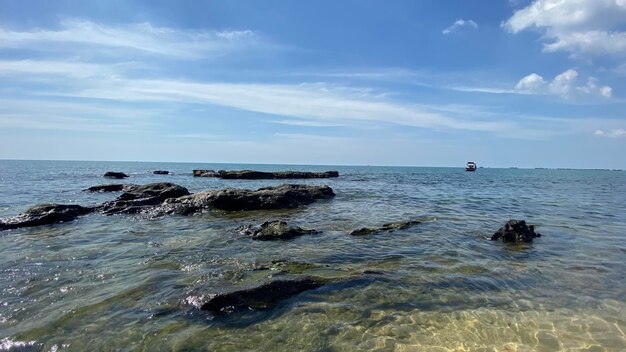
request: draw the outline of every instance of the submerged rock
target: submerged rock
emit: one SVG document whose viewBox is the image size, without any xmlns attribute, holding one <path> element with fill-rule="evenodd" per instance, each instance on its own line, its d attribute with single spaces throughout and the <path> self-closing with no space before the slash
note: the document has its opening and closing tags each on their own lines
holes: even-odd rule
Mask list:
<svg viewBox="0 0 626 352">
<path fill-rule="evenodd" d="M 166 175 L 170 173 L 169 171 L 161 170 L 160 170 L 153 171 L 153 174 L 162 175 Z"/>
<path fill-rule="evenodd" d="M 277 305 L 279 301 L 289 298 L 309 290 L 315 289 L 321 287 L 324 283 L 322 280 L 309 277 L 302 278 L 285 279 L 266 282 L 258 285 L 247 286 L 228 292 L 224 292 L 201 296 L 190 296 L 185 299 L 186 303 L 194 306 L 199 309 L 211 312 L 215 314 L 229 314 L 237 311 L 269 309 Z"/>
<path fill-rule="evenodd" d="M 193 176 L 196 177 L 216 177 L 217 175 L 217 174 L 214 170 L 210 170 L 196 169 L 197 170 L 193 170 Z"/>
<path fill-rule="evenodd" d="M 115 172 L 109 171 L 104 174 L 104 177 L 111 178 L 120 179 L 130 177 L 124 173 L 120 172 Z"/>
<path fill-rule="evenodd" d="M 0 222 L 0 230 L 16 229 L 17 228 L 38 226 L 70 221 L 75 220 L 78 216 L 87 214 L 93 212 L 94 208 L 84 207 L 77 205 L 49 204 L 42 204 L 30 208 L 23 213 Z"/>
<path fill-rule="evenodd" d="M 297 179 L 320 178 L 329 178 L 338 177 L 339 175 L 338 171 L 315 172 L 290 171 L 270 172 L 264 172 L 251 170 L 231 171 L 219 170 L 216 176 L 223 179 Z"/>
<path fill-rule="evenodd" d="M 348 235 L 355 236 L 362 236 L 371 234 L 379 232 L 391 232 L 395 230 L 405 229 L 410 227 L 422 223 L 419 221 L 403 221 L 405 222 L 400 222 L 386 223 L 379 227 L 367 228 L 362 228 L 351 231 Z"/>
<path fill-rule="evenodd" d="M 127 188 L 115 201 L 104 203 L 99 209 L 107 214 L 124 213 L 136 213 L 148 206 L 156 206 L 171 198 L 175 198 L 190 195 L 189 191 L 184 187 L 171 183 L 167 182 L 165 183 L 153 183 L 140 186 L 134 185 Z"/>
<path fill-rule="evenodd" d="M 534 238 L 541 237 L 541 234 L 534 232 L 534 225 L 527 225 L 524 220 L 515 220 L 511 219 L 504 224 L 499 230 L 492 235 L 491 240 L 501 240 L 504 242 L 518 243 L 523 242 L 532 242 Z"/>
<path fill-rule="evenodd" d="M 250 225 L 243 227 L 239 233 L 247 235 L 253 239 L 258 240 L 285 240 L 307 234 L 314 234 L 319 232 L 315 230 L 306 230 L 299 227 L 289 227 L 287 223 L 283 221 L 273 221 L 269 222 L 265 222 L 258 227 L 254 227 Z"/>
<path fill-rule="evenodd" d="M 158 213 L 173 213 L 185 215 L 212 208 L 221 210 L 238 211 L 280 209 L 294 208 L 311 203 L 321 199 L 329 199 L 335 196 L 333 190 L 327 186 L 293 185 L 286 184 L 281 186 L 261 188 L 255 191 L 246 189 L 237 189 L 229 188 L 221 190 L 207 191 L 172 199 L 168 199 L 163 206 L 155 210 Z"/>
<path fill-rule="evenodd" d="M 135 185 L 123 184 L 108 184 L 106 185 L 101 185 L 90 187 L 84 190 L 84 191 L 95 192 L 115 192 L 122 191 L 126 190 L 131 187 L 135 187 Z"/>
</svg>

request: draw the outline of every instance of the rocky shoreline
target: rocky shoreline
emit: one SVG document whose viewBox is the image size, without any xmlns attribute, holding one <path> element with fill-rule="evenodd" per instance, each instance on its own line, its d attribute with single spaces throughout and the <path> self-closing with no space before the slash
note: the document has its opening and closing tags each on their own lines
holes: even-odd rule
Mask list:
<svg viewBox="0 0 626 352">
<path fill-rule="evenodd" d="M 92 207 L 69 204 L 44 204 L 31 207 L 23 213 L 6 219 L 0 219 L 0 231 L 29 227 L 69 222 L 90 213 L 113 214 L 144 214 L 151 217 L 170 214 L 187 215 L 214 209 L 224 211 L 239 211 L 291 209 L 334 198 L 336 193 L 328 186 L 286 184 L 254 190 L 234 188 L 191 193 L 185 187 L 169 182 L 142 185 L 128 184 L 108 184 L 90 187 L 83 191 L 98 193 L 111 192 L 122 192 L 116 199 Z M 329 284 L 345 282 L 349 277 L 333 280 L 307 275 L 301 270 L 298 274 L 289 272 L 287 277 L 281 277 L 263 281 L 259 283 L 232 287 L 228 290 L 190 295 L 183 300 L 184 304 L 215 315 L 226 315 L 243 311 L 271 309 L 284 300 Z M 298 226 L 289 226 L 285 221 L 273 220 L 257 225 L 240 226 L 237 230 L 239 234 L 258 241 L 282 241 L 322 233 L 315 229 L 304 229 Z M 491 236 L 490 240 L 511 243 L 528 243 L 541 235 L 535 232 L 533 225 L 527 225 L 524 220 L 509 220 Z M 345 233 L 350 236 L 360 237 L 404 230 L 420 224 L 419 219 L 381 224 L 380 226 L 358 228 Z M 213 177 L 250 179 L 260 174 L 243 171 L 232 173 L 219 172 Z M 294 174 L 290 172 L 281 174 L 272 173 L 272 179 Z M 307 173 L 305 178 L 316 177 L 317 173 Z M 260 177 L 269 177 L 263 173 Z"/>
<path fill-rule="evenodd" d="M 319 200 L 334 198 L 335 194 L 331 188 L 327 186 L 296 185 L 286 184 L 274 187 L 267 187 L 254 190 L 230 188 L 219 190 L 214 190 L 192 194 L 184 187 L 168 182 L 143 185 L 105 185 L 90 187 L 85 191 L 96 192 L 123 192 L 117 199 L 92 207 L 83 207 L 79 205 L 50 204 L 38 205 L 30 208 L 23 213 L 0 221 L 0 230 L 6 230 L 72 221 L 81 215 L 97 212 L 109 215 L 116 214 L 132 214 L 143 213 L 153 216 L 158 216 L 168 214 L 188 215 L 206 210 L 215 209 L 230 211 L 268 210 L 277 209 L 290 209 L 309 204 Z"/>
</svg>

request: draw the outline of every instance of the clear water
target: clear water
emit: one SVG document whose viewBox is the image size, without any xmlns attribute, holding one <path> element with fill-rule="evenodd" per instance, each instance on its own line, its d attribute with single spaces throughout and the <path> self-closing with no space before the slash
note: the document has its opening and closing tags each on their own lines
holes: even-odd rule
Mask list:
<svg viewBox="0 0 626 352">
<path fill-rule="evenodd" d="M 125 183 L 174 182 L 195 191 L 228 187 L 257 188 L 282 182 L 192 178 L 193 168 L 280 170 L 339 170 L 339 179 L 307 180 L 298 183 L 329 184 L 338 197 L 293 210 L 243 213 L 210 212 L 190 217 L 174 216 L 152 219 L 130 216 L 89 215 L 70 223 L 1 232 L 0 246 L 0 350 L 69 351 L 283 351 L 556 351 L 626 351 L 626 171 L 483 169 L 471 174 L 460 168 L 413 168 L 86 162 L 0 161 L 0 217 L 14 215 L 35 204 L 51 202 L 91 205 L 114 198 L 116 194 L 88 194 L 80 189 L 109 182 L 100 176 L 106 171 L 124 171 L 132 176 Z M 223 286 L 257 282 L 281 272 L 277 270 L 253 270 L 276 260 L 307 264 L 292 265 L 297 273 L 327 277 L 354 277 L 366 271 L 378 273 L 349 285 L 332 285 L 285 300 L 274 310 L 245 313 L 221 320 L 190 309 L 180 302 L 191 293 Z M 255 242 L 233 231 L 238 225 L 282 218 L 292 224 L 324 231 L 319 234 L 282 242 Z M 529 245 L 510 246 L 486 239 L 509 218 L 523 218 L 534 224 L 544 236 Z M 357 238 L 344 234 L 350 229 L 392 221 L 422 219 L 424 223 L 406 230 Z M 152 175 L 157 168 L 172 171 L 174 175 Z"/>
</svg>

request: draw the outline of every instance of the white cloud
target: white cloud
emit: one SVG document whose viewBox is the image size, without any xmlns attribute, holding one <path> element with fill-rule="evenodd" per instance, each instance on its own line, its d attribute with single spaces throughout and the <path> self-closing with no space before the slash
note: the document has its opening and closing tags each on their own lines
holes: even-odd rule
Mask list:
<svg viewBox="0 0 626 352">
<path fill-rule="evenodd" d="M 591 55 L 626 54 L 626 34 L 623 30 L 626 20 L 626 0 L 535 0 L 533 3 L 522 9 L 517 11 L 502 25 L 514 34 L 530 28 L 537 28 L 543 32 L 544 46 L 544 51 L 548 52 L 563 51 L 569 52 L 574 55 L 587 54 Z"/>
<path fill-rule="evenodd" d="M 588 77 L 587 83 L 583 85 L 577 85 L 577 80 L 579 75 L 577 71 L 570 69 L 557 75 L 552 81 L 548 82 L 541 76 L 535 73 L 532 73 L 520 79 L 515 88 L 519 93 L 538 94 L 545 94 L 556 95 L 566 99 L 576 96 L 582 97 L 586 96 L 593 97 L 612 98 L 612 88 L 607 86 L 598 86 L 598 80 L 592 76 Z"/>
<path fill-rule="evenodd" d="M 117 49 L 122 53 L 130 51 L 140 53 L 154 55 L 154 54 L 187 59 L 219 54 L 255 44 L 259 37 L 253 32 L 248 30 L 240 31 L 194 31 L 182 30 L 164 27 L 156 27 L 149 23 L 144 23 L 114 26 L 108 26 L 88 21 L 69 19 L 61 22 L 59 28 L 55 30 L 47 29 L 39 29 L 27 31 L 15 31 L 0 27 L 0 48 L 26 48 L 38 51 L 48 51 L 75 52 L 82 49 L 93 55 L 91 50 L 109 48 L 100 52 L 109 55 L 115 55 L 110 49 Z"/>
<path fill-rule="evenodd" d="M 466 20 L 460 19 L 454 22 L 454 23 L 443 30 L 442 29 L 442 34 L 446 35 L 456 31 L 460 28 L 465 27 L 475 28 L 474 29 L 478 28 L 478 24 L 475 21 L 471 20 Z"/>
<path fill-rule="evenodd" d="M 596 130 L 594 133 L 594 135 L 610 138 L 626 138 L 626 130 L 621 128 L 617 129 L 614 129 L 605 131 L 600 129 Z"/>
<path fill-rule="evenodd" d="M 578 72 L 574 70 L 570 69 L 558 75 L 550 82 L 548 86 L 549 92 L 553 94 L 558 95 L 564 98 L 570 98 L 572 90 L 574 90 L 574 85 L 578 76 Z"/>
<path fill-rule="evenodd" d="M 516 90 L 521 91 L 536 92 L 542 89 L 547 84 L 543 77 L 535 73 L 532 73 L 522 78 L 516 85 Z"/>
</svg>

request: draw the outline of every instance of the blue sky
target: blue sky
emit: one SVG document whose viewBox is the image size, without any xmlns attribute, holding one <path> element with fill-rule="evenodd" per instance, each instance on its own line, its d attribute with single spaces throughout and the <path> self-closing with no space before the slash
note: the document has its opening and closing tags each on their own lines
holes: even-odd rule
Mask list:
<svg viewBox="0 0 626 352">
<path fill-rule="evenodd" d="M 117 160 L 372 165 L 459 166 L 472 159 L 484 166 L 626 168 L 626 7 L 626 0 L 334 1 L 22 1 L 0 0 L 0 159 Z"/>
</svg>

